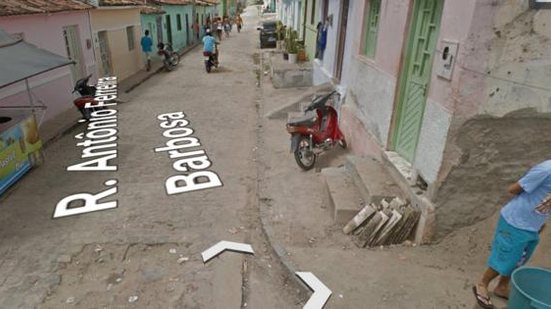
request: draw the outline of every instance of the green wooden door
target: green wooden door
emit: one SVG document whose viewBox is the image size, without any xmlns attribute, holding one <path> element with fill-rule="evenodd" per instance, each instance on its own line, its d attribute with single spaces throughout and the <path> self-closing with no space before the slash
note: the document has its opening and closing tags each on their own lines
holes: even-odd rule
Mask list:
<svg viewBox="0 0 551 309">
<path fill-rule="evenodd" d="M 396 152 L 409 161 L 413 161 L 419 137 L 431 74 L 431 68 L 437 40 L 443 4 L 443 0 L 415 0 L 412 22 L 411 23 L 404 69 L 401 75 L 398 107 L 393 135 L 393 147 Z"/>
</svg>

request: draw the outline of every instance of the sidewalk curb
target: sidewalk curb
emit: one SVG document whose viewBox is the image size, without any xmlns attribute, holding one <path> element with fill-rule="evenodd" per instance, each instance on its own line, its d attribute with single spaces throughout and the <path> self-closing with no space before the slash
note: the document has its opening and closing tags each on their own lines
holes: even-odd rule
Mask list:
<svg viewBox="0 0 551 309">
<path fill-rule="evenodd" d="M 273 230 L 265 220 L 264 212 L 261 207 L 259 210 L 260 214 L 260 218 L 262 231 L 266 238 L 267 243 L 272 249 L 272 250 L 291 277 L 295 280 L 292 280 L 304 289 L 301 294 L 304 293 L 310 292 L 310 290 L 296 275 L 297 270 L 297 266 L 287 257 L 289 254 L 286 249 L 273 241 L 274 237 L 273 238 L 274 233 Z M 261 204 L 257 194 L 257 199 L 259 208 Z"/>
<path fill-rule="evenodd" d="M 161 65 L 160 67 L 151 71 L 146 74 L 146 76 L 128 87 L 124 92 L 127 93 L 131 92 L 133 90 L 149 79 L 154 75 L 160 72 L 165 68 Z M 179 56 L 182 56 L 186 54 L 192 50 L 200 44 L 201 43 L 197 42 L 178 51 Z"/>
</svg>

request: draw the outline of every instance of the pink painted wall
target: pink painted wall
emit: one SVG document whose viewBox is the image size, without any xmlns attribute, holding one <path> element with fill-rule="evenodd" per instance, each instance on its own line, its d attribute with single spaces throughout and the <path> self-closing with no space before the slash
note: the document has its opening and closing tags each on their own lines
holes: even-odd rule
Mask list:
<svg viewBox="0 0 551 309">
<path fill-rule="evenodd" d="M 74 11 L 72 12 L 65 12 L 50 14 L 30 15 L 22 16 L 4 17 L 0 18 L 0 28 L 10 33 L 24 33 L 24 39 L 28 42 L 62 56 L 67 56 L 63 35 L 63 26 L 78 25 L 84 61 L 87 66 L 95 66 L 93 48 L 87 49 L 85 44 L 87 39 L 91 39 L 90 29 L 90 25 L 87 11 Z"/>
<path fill-rule="evenodd" d="M 410 3 L 408 0 L 396 0 L 392 1 L 381 1 L 379 31 L 375 56 L 375 60 L 379 69 L 395 77 L 399 77 L 399 72 L 400 60 L 402 51 L 403 41 L 406 37 L 405 31 L 407 22 Z M 354 13 L 363 15 L 365 11 L 359 11 Z"/>
<path fill-rule="evenodd" d="M 86 40 L 91 39 L 88 11 L 76 11 L 51 14 L 5 17 L 0 18 L 0 28 L 12 34 L 22 33 L 25 41 L 62 56 L 67 57 L 63 33 L 63 26 L 78 25 L 82 54 L 85 70 L 90 73 L 95 73 L 95 61 L 93 48 L 87 49 Z M 69 65 L 38 76 L 29 80 L 33 95 L 47 106 L 44 122 L 53 121 L 62 114 L 70 109 L 74 108 L 72 103 L 73 99 L 72 90 L 74 85 Z M 25 105 L 29 104 L 24 82 L 20 82 L 0 90 L 0 106 Z M 60 129 L 64 123 L 68 124 L 74 120 L 66 119 L 57 126 L 53 126 L 53 130 Z M 52 136 L 57 132 L 46 132 L 43 136 Z"/>
</svg>

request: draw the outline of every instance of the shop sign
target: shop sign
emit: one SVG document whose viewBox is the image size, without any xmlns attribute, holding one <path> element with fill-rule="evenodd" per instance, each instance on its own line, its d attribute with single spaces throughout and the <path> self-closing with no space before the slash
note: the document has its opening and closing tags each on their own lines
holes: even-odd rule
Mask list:
<svg viewBox="0 0 551 309">
<path fill-rule="evenodd" d="M 40 152 L 42 145 L 38 132 L 36 121 L 34 115 L 30 114 L 16 123 L 10 128 L 5 131 L 0 133 L 0 195 L 4 192 L 30 169 L 40 158 Z"/>
</svg>

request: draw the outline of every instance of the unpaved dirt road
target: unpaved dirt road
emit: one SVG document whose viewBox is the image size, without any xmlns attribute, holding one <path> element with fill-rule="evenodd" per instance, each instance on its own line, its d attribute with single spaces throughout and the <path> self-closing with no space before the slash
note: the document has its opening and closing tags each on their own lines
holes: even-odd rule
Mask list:
<svg viewBox="0 0 551 309">
<path fill-rule="evenodd" d="M 210 75 L 204 71 L 200 46 L 186 55 L 174 72 L 157 74 L 135 90 L 117 106 L 118 158 L 113 161 L 118 167 L 118 171 L 98 172 L 67 172 L 65 167 L 83 161 L 75 136 L 85 130 L 84 124 L 47 148 L 45 164 L 31 172 L 0 200 L 0 308 L 297 308 L 307 299 L 305 293 L 279 264 L 263 234 L 258 215 L 256 148 L 257 113 L 260 96 L 257 82 L 259 71 L 255 9 L 246 12 L 244 31 L 221 42 L 221 68 Z M 180 174 L 172 166 L 176 160 L 170 158 L 168 151 L 154 152 L 154 148 L 164 147 L 170 139 L 164 136 L 159 115 L 182 112 L 193 136 L 199 139 L 201 145 L 192 150 L 203 150 L 212 164 L 206 169 L 217 174 L 224 186 L 172 195 L 167 194 L 165 182 L 169 177 Z M 56 203 L 66 196 L 81 192 L 97 193 L 106 189 L 104 182 L 110 179 L 117 180 L 118 193 L 109 199 L 118 201 L 118 208 L 73 216 L 51 219 Z M 204 265 L 200 253 L 221 240 L 247 242 L 253 245 L 255 256 L 226 252 Z"/>
</svg>

